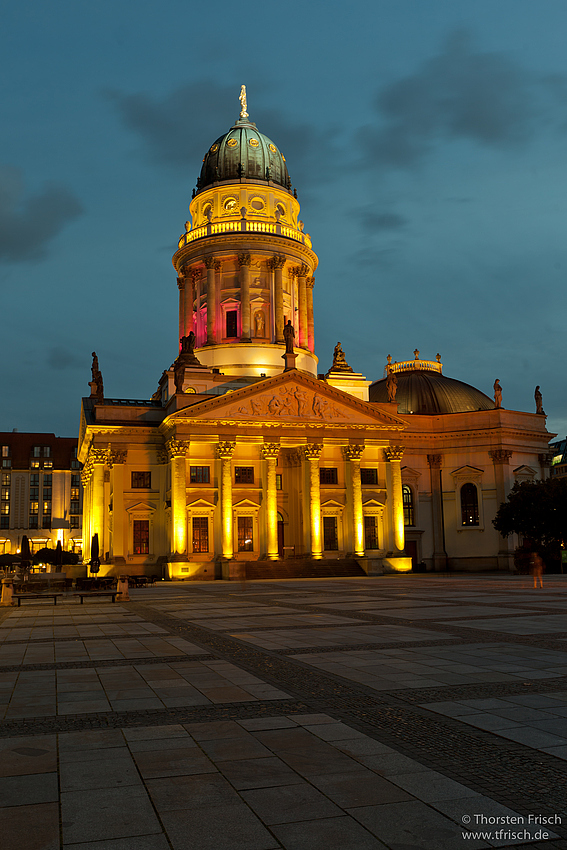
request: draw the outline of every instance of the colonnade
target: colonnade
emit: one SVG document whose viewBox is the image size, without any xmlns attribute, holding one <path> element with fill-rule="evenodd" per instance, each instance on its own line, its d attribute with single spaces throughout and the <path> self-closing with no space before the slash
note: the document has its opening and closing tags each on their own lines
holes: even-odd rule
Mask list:
<svg viewBox="0 0 567 850">
<path fill-rule="evenodd" d="M 199 314 L 202 291 L 206 295 L 206 326 L 203 330 L 203 340 L 198 342 L 198 347 L 202 344 L 213 345 L 220 341 L 216 320 L 219 307 L 221 261 L 213 255 L 204 257 L 206 276 L 202 280 L 200 268 L 191 267 L 184 276 L 179 276 L 177 280 L 179 292 L 179 339 L 191 332 L 199 333 L 199 324 L 194 322 L 195 301 L 197 301 L 197 314 Z M 296 346 L 314 353 L 314 326 L 313 297 L 314 279 L 307 264 L 287 267 L 292 280 L 296 276 L 298 289 L 296 318 L 291 321 L 296 324 Z M 285 343 L 283 332 L 285 311 L 284 302 L 284 271 L 288 258 L 282 254 L 275 254 L 267 260 L 268 268 L 273 276 L 273 301 L 271 305 L 275 331 L 274 342 L 281 345 Z M 238 284 L 240 292 L 241 326 L 240 342 L 252 342 L 251 299 L 251 254 L 239 252 L 237 259 L 239 269 Z M 267 337 L 266 342 L 272 341 Z"/>
</svg>

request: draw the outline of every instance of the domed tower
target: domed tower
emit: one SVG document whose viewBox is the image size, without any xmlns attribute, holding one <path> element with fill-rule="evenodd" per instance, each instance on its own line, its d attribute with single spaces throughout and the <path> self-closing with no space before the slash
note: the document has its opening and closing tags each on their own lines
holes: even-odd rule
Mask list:
<svg viewBox="0 0 567 850">
<path fill-rule="evenodd" d="M 282 355 L 285 351 L 284 326 L 290 321 L 295 331 L 294 348 L 297 369 L 313 374 L 317 374 L 317 359 L 314 354 L 313 277 L 318 261 L 299 216 L 300 207 L 288 173 L 285 158 L 276 145 L 258 130 L 247 114 L 246 93 L 243 85 L 240 97 L 242 108 L 237 122 L 212 144 L 206 154 L 189 209 L 191 217 L 172 260 L 178 275 L 179 296 L 179 339 L 195 333 L 195 352 L 202 364 L 228 375 L 271 376 L 283 371 Z"/>
</svg>

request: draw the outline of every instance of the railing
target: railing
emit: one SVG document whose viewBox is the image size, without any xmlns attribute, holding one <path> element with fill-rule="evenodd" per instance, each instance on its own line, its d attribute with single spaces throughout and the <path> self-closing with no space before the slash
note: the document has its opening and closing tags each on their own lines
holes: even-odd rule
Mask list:
<svg viewBox="0 0 567 850">
<path fill-rule="evenodd" d="M 384 370 L 384 378 L 388 375 L 389 372 L 394 373 L 413 370 L 426 371 L 431 371 L 439 373 L 442 373 L 442 363 L 439 361 L 432 361 L 417 359 L 412 360 L 397 362 L 387 365 Z"/>
<path fill-rule="evenodd" d="M 261 221 L 242 219 L 238 221 L 229 221 L 201 226 L 182 235 L 178 243 L 178 248 L 180 249 L 196 240 L 223 233 L 266 233 L 284 237 L 301 243 L 310 248 L 312 244 L 309 236 L 301 231 L 288 226 Z"/>
</svg>

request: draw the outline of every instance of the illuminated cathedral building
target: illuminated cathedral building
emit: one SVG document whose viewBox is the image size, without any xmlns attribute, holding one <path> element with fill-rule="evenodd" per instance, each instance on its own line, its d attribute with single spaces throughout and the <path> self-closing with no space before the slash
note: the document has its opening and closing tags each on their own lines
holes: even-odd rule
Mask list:
<svg viewBox="0 0 567 850">
<path fill-rule="evenodd" d="M 443 376 L 440 358 L 430 361 L 419 358 L 387 364 L 384 378 L 373 383 L 350 367 L 340 344 L 336 345 L 331 369 L 318 375 L 313 304 L 314 277 L 318 260 L 304 226 L 283 153 L 249 118 L 244 90 L 239 120 L 208 147 L 190 206 L 190 217 L 173 258 L 179 292 L 179 331 L 171 346 L 179 352 L 149 401 L 105 398 L 98 361 L 93 361 L 92 393 L 82 403 L 78 456 L 83 465 L 83 539 L 86 558 L 92 536 L 98 533 L 103 575 L 123 573 L 194 579 L 330 574 L 374 574 L 412 569 L 510 569 L 514 542 L 501 539 L 491 521 L 515 481 L 545 477 L 550 460 L 544 415 L 506 410 L 471 386 Z"/>
</svg>

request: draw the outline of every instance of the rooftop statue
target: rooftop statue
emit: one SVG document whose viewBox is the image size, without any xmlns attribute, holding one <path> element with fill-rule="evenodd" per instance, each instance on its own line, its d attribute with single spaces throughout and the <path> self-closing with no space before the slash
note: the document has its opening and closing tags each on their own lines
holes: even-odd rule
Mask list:
<svg viewBox="0 0 567 850">
<path fill-rule="evenodd" d="M 543 401 L 542 397 L 542 393 L 540 391 L 540 385 L 536 386 L 534 395 L 536 406 L 536 414 L 546 415 L 543 406 L 542 401 Z"/>
<path fill-rule="evenodd" d="M 347 363 L 345 354 L 343 350 L 340 342 L 338 342 L 334 349 L 333 358 L 333 362 L 332 366 L 331 371 L 345 371 L 352 372 L 353 370 Z"/>
<path fill-rule="evenodd" d="M 395 373 L 389 370 L 387 378 L 386 385 L 388 396 L 388 403 L 396 403 L 396 397 L 398 381 Z"/>
<path fill-rule="evenodd" d="M 499 382 L 499 379 L 496 379 L 493 386 L 494 392 L 494 396 L 495 408 L 498 409 L 502 407 L 502 388 Z"/>
<path fill-rule="evenodd" d="M 290 320 L 289 319 L 284 327 L 284 336 L 286 348 L 286 353 L 293 353 L 294 349 L 294 344 L 295 332 Z"/>
<path fill-rule="evenodd" d="M 246 86 L 241 84 L 241 90 L 239 98 L 241 105 L 240 119 L 245 119 L 249 117 L 249 113 L 247 111 L 247 103 Z"/>
<path fill-rule="evenodd" d="M 93 350 L 92 355 L 93 359 L 91 369 L 92 377 L 89 383 L 91 390 L 91 398 L 95 398 L 100 402 L 102 402 L 104 398 L 104 393 L 102 373 L 100 371 L 98 358 L 95 352 Z"/>
</svg>

